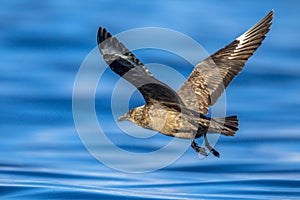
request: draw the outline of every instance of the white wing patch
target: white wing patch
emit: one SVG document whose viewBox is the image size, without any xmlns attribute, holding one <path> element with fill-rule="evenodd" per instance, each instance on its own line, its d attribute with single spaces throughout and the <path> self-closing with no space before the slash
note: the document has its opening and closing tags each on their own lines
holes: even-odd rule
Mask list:
<svg viewBox="0 0 300 200">
<path fill-rule="evenodd" d="M 246 34 L 247 32 L 243 34 L 236 39 L 238 42 L 239 40 L 239 43 L 237 47 L 235 49 L 231 55 L 231 56 L 228 57 L 229 60 L 230 58 L 230 60 L 235 58 L 235 56 L 239 54 L 237 53 L 242 49 L 244 44 L 247 43 L 247 39 L 248 39 L 246 36 Z"/>
</svg>

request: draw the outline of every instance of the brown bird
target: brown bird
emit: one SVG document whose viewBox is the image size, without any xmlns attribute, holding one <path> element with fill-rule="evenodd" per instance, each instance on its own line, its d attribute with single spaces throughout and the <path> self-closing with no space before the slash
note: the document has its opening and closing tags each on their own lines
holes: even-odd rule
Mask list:
<svg viewBox="0 0 300 200">
<path fill-rule="evenodd" d="M 145 105 L 129 110 L 124 116 L 120 117 L 118 121 L 127 120 L 141 127 L 159 132 L 165 135 L 192 140 L 191 146 L 195 151 L 204 155 L 208 155 L 204 147 L 199 147 L 194 139 L 204 136 L 206 148 L 216 156 L 220 155 L 208 142 L 206 135 L 208 133 L 220 133 L 227 136 L 234 136 L 238 128 L 238 120 L 237 116 L 231 116 L 223 118 L 213 118 L 206 116 L 209 106 L 213 106 L 225 89 L 233 79 L 243 68 L 246 62 L 253 54 L 260 45 L 269 31 L 271 26 L 274 12 L 272 11 L 255 25 L 231 43 L 218 51 L 197 65 L 181 88 L 177 92 L 164 83 L 156 79 L 149 71 L 144 64 L 139 61 L 127 48 L 108 32 L 104 29 L 100 27 L 98 33 L 98 47 L 106 63 L 110 66 L 111 70 L 134 85 L 141 93 L 146 101 Z"/>
</svg>

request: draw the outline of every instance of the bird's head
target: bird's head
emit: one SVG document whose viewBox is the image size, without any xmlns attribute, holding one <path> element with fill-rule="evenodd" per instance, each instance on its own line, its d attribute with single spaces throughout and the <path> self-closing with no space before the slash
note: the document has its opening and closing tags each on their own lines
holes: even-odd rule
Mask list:
<svg viewBox="0 0 300 200">
<path fill-rule="evenodd" d="M 118 118 L 118 122 L 125 121 L 130 121 L 134 123 L 136 123 L 136 122 L 141 120 L 144 116 L 144 106 L 140 106 L 142 107 L 139 107 L 129 110 L 125 115 L 121 116 Z"/>
<path fill-rule="evenodd" d="M 124 115 L 119 117 L 117 121 L 119 122 L 124 121 L 130 121 L 130 112 L 129 111 Z"/>
</svg>

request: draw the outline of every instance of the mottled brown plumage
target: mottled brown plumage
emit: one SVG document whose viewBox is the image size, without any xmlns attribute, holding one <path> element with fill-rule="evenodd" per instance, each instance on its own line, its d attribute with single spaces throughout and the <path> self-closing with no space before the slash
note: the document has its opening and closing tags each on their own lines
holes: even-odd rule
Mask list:
<svg viewBox="0 0 300 200">
<path fill-rule="evenodd" d="M 132 122 L 141 127 L 159 132 L 169 136 L 193 140 L 191 146 L 198 152 L 207 156 L 206 150 L 195 143 L 194 139 L 204 135 L 206 147 L 210 151 L 216 156 L 220 154 L 208 144 L 206 133 L 220 133 L 227 136 L 233 136 L 238 129 L 238 120 L 236 116 L 232 116 L 223 118 L 211 118 L 204 115 L 208 113 L 208 108 L 216 102 L 222 93 L 234 78 L 242 69 L 245 63 L 253 54 L 261 44 L 270 29 L 271 23 L 273 16 L 273 10 L 269 14 L 254 26 L 234 41 L 197 65 L 181 88 L 176 92 L 166 84 L 156 79 L 142 63 L 121 43 L 103 28 L 99 28 L 98 35 L 98 43 L 99 49 L 105 61 L 113 71 L 134 85 L 142 94 L 146 102 L 144 106 L 137 107 L 130 110 L 123 116 L 119 118 L 119 121 L 127 120 Z"/>
<path fill-rule="evenodd" d="M 186 97 L 191 95 L 189 88 L 193 88 L 195 94 L 200 101 L 192 102 L 195 98 L 189 98 L 184 102 L 186 106 L 195 110 L 195 106 L 199 106 L 200 112 L 204 114 L 208 114 L 208 107 L 214 104 L 233 79 L 243 68 L 246 62 L 261 44 L 264 39 L 266 34 L 269 32 L 274 12 L 272 11 L 255 25 L 231 43 L 218 51 L 197 65 L 181 88 L 179 89 L 178 93 L 180 97 Z"/>
</svg>

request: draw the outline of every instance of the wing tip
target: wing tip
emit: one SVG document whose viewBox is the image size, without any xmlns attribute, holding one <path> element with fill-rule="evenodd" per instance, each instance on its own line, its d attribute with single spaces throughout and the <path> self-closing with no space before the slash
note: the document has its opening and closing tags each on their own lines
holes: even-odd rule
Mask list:
<svg viewBox="0 0 300 200">
<path fill-rule="evenodd" d="M 265 36 L 270 30 L 270 28 L 272 25 L 273 24 L 272 21 L 274 17 L 274 12 L 273 8 L 266 16 L 253 26 L 237 38 L 235 39 L 240 42 L 244 40 L 244 39 L 248 39 L 252 37 L 255 37 L 256 34 L 263 34 L 262 40 L 264 40 Z"/>
<path fill-rule="evenodd" d="M 269 23 L 269 28 L 272 24 L 272 21 L 274 17 L 275 12 L 273 9 L 260 21 L 263 22 L 267 22 L 268 25 Z"/>
<path fill-rule="evenodd" d="M 273 9 L 266 15 L 265 19 L 268 20 L 269 20 L 269 23 L 271 26 L 272 22 L 272 21 L 274 17 L 275 12 Z"/>
<path fill-rule="evenodd" d="M 274 17 L 275 12 L 273 9 L 260 21 L 268 21 L 269 19 L 270 23 Z"/>
<path fill-rule="evenodd" d="M 97 40 L 98 44 L 99 44 L 106 40 L 107 39 L 112 37 L 112 35 L 104 28 L 100 26 L 98 30 L 97 36 Z"/>
</svg>

